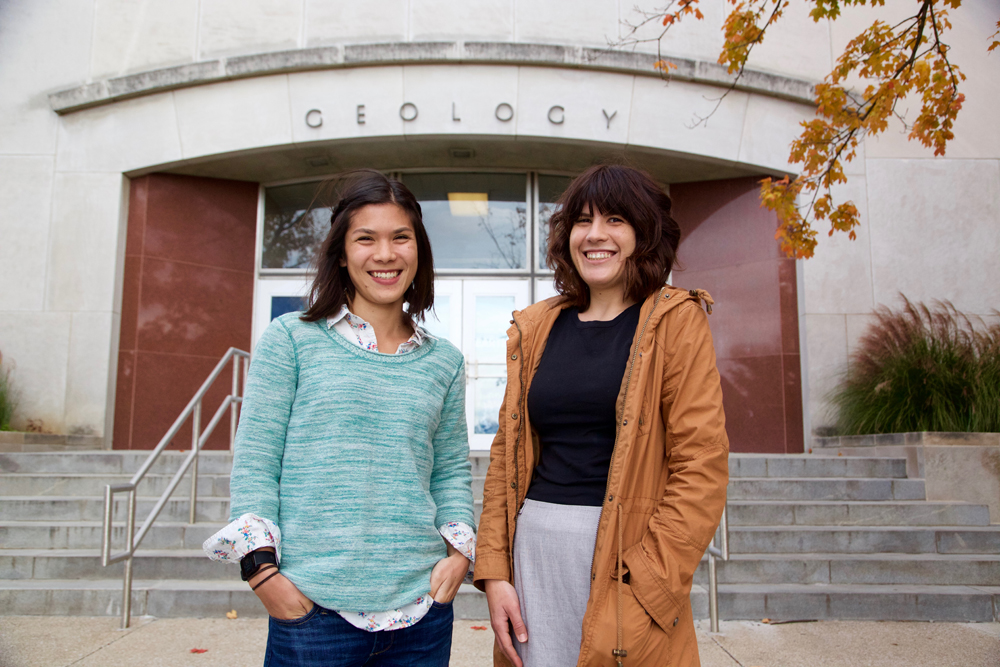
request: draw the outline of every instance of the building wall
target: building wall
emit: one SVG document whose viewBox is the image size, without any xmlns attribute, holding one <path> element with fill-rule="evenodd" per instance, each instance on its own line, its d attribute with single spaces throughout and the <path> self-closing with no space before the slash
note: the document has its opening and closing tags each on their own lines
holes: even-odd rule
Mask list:
<svg viewBox="0 0 1000 667">
<path fill-rule="evenodd" d="M 286 165 L 268 152 L 281 147 L 335 146 L 367 154 L 383 140 L 383 153 L 437 137 L 508 137 L 514 155 L 519 141 L 538 137 L 558 146 L 611 146 L 700 159 L 705 164 L 738 167 L 746 173 L 783 173 L 798 121 L 811 117 L 810 107 L 763 91 L 731 93 L 707 125 L 691 127 L 694 115 L 708 113 L 721 89 L 710 85 L 559 66 L 412 64 L 279 74 L 169 90 L 62 115 L 54 113 L 47 95 L 117 76 L 250 54 L 348 44 L 492 41 L 565 47 L 568 59 L 580 47 L 602 48 L 619 37 L 633 5 L 600 0 L 404 1 L 377 4 L 321 0 L 225 0 L 154 3 L 133 0 L 8 0 L 0 5 L 0 305 L 0 351 L 15 364 L 15 379 L 22 392 L 20 419 L 41 419 L 52 431 L 111 436 L 118 357 L 129 177 L 204 161 L 226 153 L 255 160 L 262 169 L 282 170 Z M 800 264 L 799 291 L 807 431 L 829 423 L 823 398 L 876 305 L 896 303 L 899 291 L 916 300 L 947 298 L 963 311 L 987 316 L 1000 302 L 1000 233 L 1000 134 L 995 131 L 995 107 L 1000 98 L 1000 59 L 984 50 L 998 13 L 992 0 L 974 0 L 953 11 L 952 57 L 969 77 L 963 86 L 967 99 L 947 158 L 935 158 L 896 129 L 867 144 L 841 193 L 857 202 L 864 221 L 857 241 L 822 237 L 816 257 Z M 815 82 L 831 68 L 833 54 L 876 15 L 865 9 L 851 9 L 838 23 L 812 23 L 803 3 L 793 3 L 783 24 L 753 55 L 752 68 Z M 727 3 L 705 2 L 706 20 L 674 30 L 663 46 L 667 54 L 714 63 Z M 499 95 L 519 110 L 506 125 L 491 115 Z M 420 106 L 420 119 L 406 124 L 396 111 L 407 100 Z M 555 103 L 567 108 L 566 123 L 553 125 L 544 114 Z M 308 128 L 303 116 L 311 108 L 324 108 L 324 125 Z M 354 122 L 357 103 L 368 107 L 367 124 Z M 618 116 L 605 126 L 602 113 L 612 101 Z M 460 124 L 451 120 L 452 101 L 465 113 Z"/>
<path fill-rule="evenodd" d="M 804 449 L 796 271 L 796 261 L 783 256 L 772 241 L 777 222 L 775 215 L 759 206 L 757 178 L 742 178 L 674 185 L 671 189 L 675 216 L 683 230 L 679 256 L 682 267 L 673 271 L 673 284 L 689 288 L 706 289 L 717 302 L 710 319 L 723 391 L 727 430 L 732 452 L 801 453 Z"/>
<path fill-rule="evenodd" d="M 250 350 L 253 299 L 258 188 L 252 183 L 156 174 L 132 180 L 124 270 L 122 316 L 116 384 L 113 445 L 117 449 L 151 449 L 157 444 L 230 346 Z M 230 389 L 224 378 L 211 389 L 203 402 L 202 427 L 206 425 Z M 228 431 L 219 427 L 205 446 L 212 448 L 229 448 Z M 191 427 L 188 419 L 173 446 L 189 448 Z"/>
</svg>

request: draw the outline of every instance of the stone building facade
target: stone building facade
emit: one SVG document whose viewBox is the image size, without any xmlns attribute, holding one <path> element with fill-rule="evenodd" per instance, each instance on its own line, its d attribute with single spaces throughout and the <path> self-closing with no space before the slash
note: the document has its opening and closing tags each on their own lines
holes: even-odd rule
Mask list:
<svg viewBox="0 0 1000 667">
<path fill-rule="evenodd" d="M 544 261 L 545 220 L 569 178 L 599 160 L 623 160 L 646 169 L 670 189 L 684 233 L 675 285 L 708 289 L 718 302 L 712 319 L 733 446 L 736 451 L 799 452 L 831 418 L 824 399 L 877 305 L 945 298 L 967 313 L 990 317 L 1000 304 L 1000 139 L 995 120 L 1000 93 L 1000 57 L 984 51 L 998 14 L 995 1 L 973 0 L 954 12 L 953 57 L 967 75 L 965 105 L 946 158 L 935 158 L 895 128 L 866 144 L 838 195 L 855 200 L 863 217 L 857 240 L 822 237 L 815 258 L 800 262 L 782 257 L 773 238 L 776 220 L 757 205 L 757 180 L 792 172 L 787 153 L 800 121 L 812 117 L 811 89 L 831 69 L 833 56 L 876 15 L 858 10 L 831 24 L 811 22 L 805 4 L 794 0 L 783 23 L 753 55 L 748 74 L 704 124 L 729 80 L 717 60 L 726 2 L 706 2 L 706 20 L 675 28 L 661 48 L 678 67 L 668 83 L 654 71 L 655 45 L 609 48 L 636 17 L 630 3 L 601 0 L 390 0 L 374 3 L 321 0 L 51 0 L 8 0 L 0 4 L 0 346 L 21 394 L 18 427 L 28 419 L 110 448 L 151 448 L 229 346 L 249 349 L 273 314 L 294 308 L 307 280 L 306 263 L 323 220 L 303 216 L 317 181 L 355 167 L 372 167 L 399 175 L 422 199 L 436 256 L 438 307 L 433 329 L 457 342 L 468 358 L 470 434 L 474 447 L 488 447 L 502 373 L 498 354 L 510 311 L 553 293 Z"/>
</svg>

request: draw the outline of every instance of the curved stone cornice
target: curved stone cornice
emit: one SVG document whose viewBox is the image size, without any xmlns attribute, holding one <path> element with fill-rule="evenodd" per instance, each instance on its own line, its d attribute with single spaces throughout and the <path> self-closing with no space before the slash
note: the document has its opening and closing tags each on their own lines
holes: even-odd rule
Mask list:
<svg viewBox="0 0 1000 667">
<path fill-rule="evenodd" d="M 490 64 L 572 68 L 615 72 L 638 76 L 661 77 L 653 65 L 658 58 L 651 54 L 575 46 L 497 42 L 469 42 L 407 42 L 347 45 L 292 50 L 216 59 L 106 79 L 49 94 L 49 102 L 55 113 L 62 114 L 132 98 L 176 89 L 235 79 L 303 71 L 369 66 L 415 64 Z M 805 80 L 747 69 L 737 84 L 736 89 L 813 105 L 813 83 Z M 722 66 L 707 61 L 668 57 L 677 67 L 671 74 L 671 79 L 721 86 L 731 86 L 733 79 Z"/>
</svg>

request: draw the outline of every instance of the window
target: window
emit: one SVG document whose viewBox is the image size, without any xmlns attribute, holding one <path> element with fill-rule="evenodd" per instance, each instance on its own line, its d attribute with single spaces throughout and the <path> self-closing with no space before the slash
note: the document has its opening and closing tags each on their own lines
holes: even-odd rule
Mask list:
<svg viewBox="0 0 1000 667">
<path fill-rule="evenodd" d="M 439 271 L 472 270 L 515 271 L 528 269 L 529 222 L 527 178 L 525 174 L 485 173 L 424 173 L 402 175 L 402 181 L 414 194 L 421 205 L 424 221 L 434 251 L 435 268 Z"/>
</svg>

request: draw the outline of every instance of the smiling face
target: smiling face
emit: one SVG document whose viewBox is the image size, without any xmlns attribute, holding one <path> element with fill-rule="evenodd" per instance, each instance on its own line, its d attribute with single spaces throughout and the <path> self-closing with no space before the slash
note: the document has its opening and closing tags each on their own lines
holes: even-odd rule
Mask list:
<svg viewBox="0 0 1000 667">
<path fill-rule="evenodd" d="M 418 267 L 418 250 L 412 222 L 406 212 L 396 204 L 368 204 L 354 213 L 344 243 L 344 256 L 341 260 L 341 266 L 346 267 L 352 284 L 355 288 L 355 295 L 350 305 L 351 311 L 362 317 L 365 311 L 378 310 L 388 307 L 402 311 L 405 292 L 413 281 Z"/>
<path fill-rule="evenodd" d="M 569 244 L 570 256 L 580 276 L 590 289 L 591 293 L 621 290 L 624 294 L 626 259 L 632 255 L 636 246 L 636 238 L 634 228 L 620 215 L 592 211 L 590 205 L 585 205 L 570 231 Z"/>
</svg>

